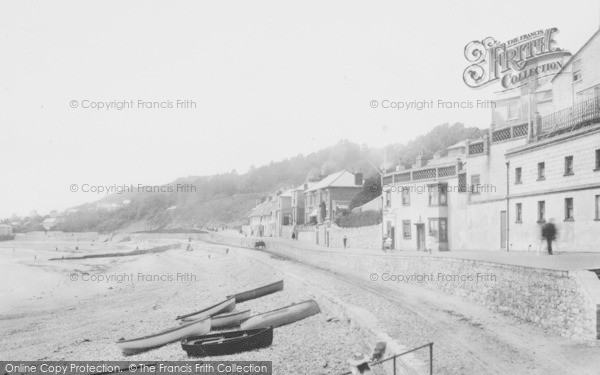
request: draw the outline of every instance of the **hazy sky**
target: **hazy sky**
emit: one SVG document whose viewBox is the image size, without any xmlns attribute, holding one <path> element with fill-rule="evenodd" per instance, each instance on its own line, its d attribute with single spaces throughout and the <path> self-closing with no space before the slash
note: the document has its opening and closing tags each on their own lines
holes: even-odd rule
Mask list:
<svg viewBox="0 0 600 375">
<path fill-rule="evenodd" d="M 401 111 L 370 107 L 370 101 L 455 100 L 492 99 L 491 90 L 470 90 L 461 79 L 467 64 L 462 52 L 468 42 L 491 35 L 502 42 L 532 31 L 558 26 L 557 45 L 575 53 L 600 25 L 600 1 L 438 1 L 426 2 L 270 1 L 180 1 L 176 2 L 136 1 L 0 1 L 0 203 L 0 218 L 37 209 L 42 214 L 100 198 L 90 193 L 71 193 L 70 184 L 161 184 L 182 176 L 212 174 L 236 169 L 242 173 L 252 164 L 257 166 L 301 153 L 307 154 L 344 139 L 376 146 L 409 140 L 442 123 L 463 122 L 469 126 L 488 127 L 491 113 L 488 109 Z M 138 101 L 171 101 L 175 106 L 178 99 L 196 101 L 196 109 L 137 109 Z M 134 109 L 102 110 L 81 108 L 84 103 L 134 100 Z"/>
</svg>

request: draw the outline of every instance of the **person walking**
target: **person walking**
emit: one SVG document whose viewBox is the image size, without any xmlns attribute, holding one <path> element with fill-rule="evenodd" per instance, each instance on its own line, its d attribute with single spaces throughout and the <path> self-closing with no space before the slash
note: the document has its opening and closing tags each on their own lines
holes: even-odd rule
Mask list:
<svg viewBox="0 0 600 375">
<path fill-rule="evenodd" d="M 343 238 L 343 246 L 345 250 L 347 247 L 347 238 L 345 235 Z"/>
<path fill-rule="evenodd" d="M 557 233 L 556 227 L 553 221 L 553 219 L 550 219 L 550 221 L 542 226 L 542 238 L 546 240 L 547 244 L 547 248 L 549 255 L 553 255 L 552 246 L 552 242 L 556 239 Z"/>
</svg>

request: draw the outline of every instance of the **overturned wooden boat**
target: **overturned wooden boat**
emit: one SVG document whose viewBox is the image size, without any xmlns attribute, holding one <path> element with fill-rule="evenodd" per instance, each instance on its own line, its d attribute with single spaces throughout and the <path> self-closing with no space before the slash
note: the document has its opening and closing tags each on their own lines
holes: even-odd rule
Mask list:
<svg viewBox="0 0 600 375">
<path fill-rule="evenodd" d="M 188 322 L 205 319 L 217 314 L 229 312 L 234 311 L 236 304 L 235 298 L 230 297 L 224 301 L 218 303 L 205 309 L 184 315 L 176 317 L 176 320 L 181 320 L 184 322 Z"/>
<path fill-rule="evenodd" d="M 320 308 L 316 301 L 311 300 L 296 304 L 254 316 L 241 323 L 241 330 L 246 330 L 273 327 L 273 328 L 295 322 L 311 316 L 320 313 Z"/>
<path fill-rule="evenodd" d="M 210 319 L 205 319 L 196 321 L 176 327 L 165 330 L 156 334 L 130 339 L 126 340 L 122 338 L 117 342 L 117 346 L 122 350 L 123 354 L 129 355 L 155 348 L 162 346 L 166 344 L 186 338 L 186 337 L 204 335 L 210 331 L 211 324 Z"/>
<path fill-rule="evenodd" d="M 182 341 L 182 348 L 187 352 L 188 356 L 194 357 L 217 356 L 237 353 L 267 347 L 271 345 L 273 340 L 273 327 L 259 329 L 247 330 L 231 331 L 197 337 L 191 337 Z"/>
<path fill-rule="evenodd" d="M 226 329 L 226 328 L 239 327 L 243 321 L 250 317 L 250 310 L 244 310 L 246 311 L 235 312 L 228 314 L 218 315 L 211 318 L 211 330 Z"/>
<path fill-rule="evenodd" d="M 283 290 L 283 280 L 254 289 L 242 292 L 228 297 L 234 297 L 237 303 L 243 302 L 249 300 L 254 299 Z"/>
</svg>

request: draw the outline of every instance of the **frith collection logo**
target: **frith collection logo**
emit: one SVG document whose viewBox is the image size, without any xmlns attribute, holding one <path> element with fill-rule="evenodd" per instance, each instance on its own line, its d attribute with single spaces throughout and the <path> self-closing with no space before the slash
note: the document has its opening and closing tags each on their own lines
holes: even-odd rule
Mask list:
<svg viewBox="0 0 600 375">
<path fill-rule="evenodd" d="M 469 87 L 478 88 L 499 81 L 504 91 L 525 85 L 532 78 L 538 78 L 558 72 L 564 65 L 562 58 L 565 52 L 556 46 L 556 42 L 553 38 L 554 34 L 558 32 L 558 28 L 551 28 L 544 30 L 538 30 L 501 43 L 490 36 L 480 41 L 473 41 L 466 45 L 464 52 L 466 59 L 473 64 L 466 68 L 463 74 L 464 81 Z"/>
</svg>

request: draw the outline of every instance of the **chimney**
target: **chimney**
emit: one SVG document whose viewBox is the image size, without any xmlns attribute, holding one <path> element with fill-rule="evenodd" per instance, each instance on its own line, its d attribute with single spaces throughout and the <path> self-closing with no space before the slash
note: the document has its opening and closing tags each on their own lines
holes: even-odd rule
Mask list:
<svg viewBox="0 0 600 375">
<path fill-rule="evenodd" d="M 359 186 L 363 186 L 363 174 L 361 173 L 355 173 L 354 175 L 355 181 L 355 185 Z"/>
<path fill-rule="evenodd" d="M 423 152 L 424 151 L 420 150 L 416 158 L 415 165 L 416 168 L 420 168 L 420 167 L 424 166 L 423 159 Z"/>
</svg>

